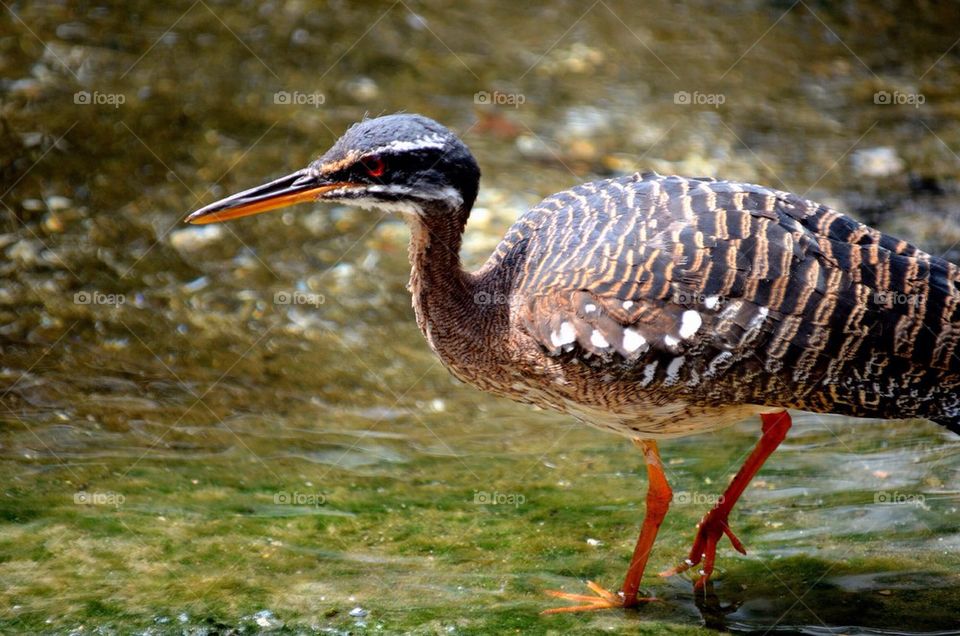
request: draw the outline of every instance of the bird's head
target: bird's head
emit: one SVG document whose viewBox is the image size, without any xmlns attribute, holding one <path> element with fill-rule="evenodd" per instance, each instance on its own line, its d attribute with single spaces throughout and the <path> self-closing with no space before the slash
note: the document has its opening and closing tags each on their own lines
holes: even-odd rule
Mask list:
<svg viewBox="0 0 960 636">
<path fill-rule="evenodd" d="M 451 214 L 470 210 L 477 193 L 480 173 L 478 165 L 467 147 L 448 128 L 421 115 L 397 114 L 363 121 L 354 125 L 322 156 L 306 168 L 271 182 L 222 199 L 190 214 L 186 222 L 200 224 L 223 221 L 277 209 L 305 201 L 330 201 L 416 216 Z"/>
</svg>

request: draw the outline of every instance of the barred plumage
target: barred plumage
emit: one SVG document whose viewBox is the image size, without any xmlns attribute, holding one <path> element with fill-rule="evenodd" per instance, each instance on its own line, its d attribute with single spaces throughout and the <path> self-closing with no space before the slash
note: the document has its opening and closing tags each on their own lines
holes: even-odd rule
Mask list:
<svg viewBox="0 0 960 636">
<path fill-rule="evenodd" d="M 727 523 L 729 513 L 763 463 L 784 438 L 791 424 L 786 408 L 878 418 L 928 418 L 960 433 L 960 361 L 955 353 L 960 335 L 958 267 L 816 203 L 789 193 L 743 183 L 645 174 L 593 182 L 553 195 L 519 219 L 478 273 L 463 272 L 458 254 L 464 229 L 478 190 L 479 168 L 464 144 L 439 123 L 417 115 L 394 115 L 358 123 L 310 167 L 207 206 L 187 218 L 196 223 L 221 221 L 316 198 L 401 213 L 410 226 L 411 289 L 418 326 L 450 372 L 485 391 L 573 414 L 587 423 L 631 437 L 642 448 L 649 478 L 646 516 L 620 596 L 589 582 L 595 596 L 550 592 L 581 605 L 547 610 L 551 612 L 634 606 L 649 553 L 672 496 L 654 439 L 714 430 L 756 413 L 762 418 L 762 437 L 715 507 L 703 518 L 688 558 L 665 576 L 703 563 L 700 587 L 712 574 L 717 542 L 726 535 L 737 550 L 746 551 Z"/>
<path fill-rule="evenodd" d="M 960 330 L 958 268 L 813 201 L 760 186 L 702 178 L 665 177 L 650 173 L 585 184 L 549 197 L 515 224 L 478 277 L 510 298 L 510 345 L 518 355 L 509 365 L 527 364 L 520 398 L 573 412 L 579 407 L 606 410 L 603 426 L 612 427 L 618 419 L 626 435 L 663 436 L 689 433 L 692 422 L 675 421 L 697 415 L 697 427 L 717 427 L 716 411 L 735 405 L 790 408 L 880 418 L 926 417 L 958 431 L 960 367 L 955 351 Z M 667 403 L 684 405 L 670 410 L 670 421 L 657 421 L 651 409 Z M 489 390 L 514 397 L 512 387 L 484 385 Z M 509 290 L 490 271 L 510 272 Z"/>
</svg>

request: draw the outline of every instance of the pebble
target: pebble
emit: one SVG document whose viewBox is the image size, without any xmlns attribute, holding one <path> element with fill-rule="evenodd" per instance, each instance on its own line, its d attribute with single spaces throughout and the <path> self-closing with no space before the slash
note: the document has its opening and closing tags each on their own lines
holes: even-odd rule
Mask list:
<svg viewBox="0 0 960 636">
<path fill-rule="evenodd" d="M 217 225 L 208 225 L 200 227 L 186 228 L 172 232 L 169 237 L 170 243 L 174 249 L 184 252 L 195 252 L 206 248 L 220 240 L 223 236 L 224 232 L 221 226 Z"/>
<path fill-rule="evenodd" d="M 39 131 L 33 131 L 20 134 L 21 142 L 25 148 L 33 148 L 41 145 L 46 137 L 44 133 Z"/>
<path fill-rule="evenodd" d="M 6 250 L 7 257 L 14 261 L 26 266 L 35 265 L 39 260 L 40 253 L 43 248 L 42 244 L 38 241 L 26 239 L 21 239 Z"/>
<path fill-rule="evenodd" d="M 210 281 L 208 277 L 203 276 L 182 285 L 183 291 L 187 293 L 195 293 L 204 289 L 208 286 Z"/>
<path fill-rule="evenodd" d="M 604 110 L 591 106 L 570 107 L 566 112 L 563 121 L 556 136 L 570 140 L 587 140 L 604 134 L 610 131 L 613 126 L 609 116 Z"/>
<path fill-rule="evenodd" d="M 291 36 L 291 43 L 298 45 L 305 45 L 309 44 L 310 40 L 310 33 L 305 29 L 300 28 L 294 31 Z"/>
<path fill-rule="evenodd" d="M 540 137 L 533 135 L 519 135 L 515 142 L 516 147 L 520 154 L 528 158 L 542 160 L 556 160 L 558 153 L 554 150 Z"/>
<path fill-rule="evenodd" d="M 344 89 L 355 100 L 363 102 L 374 100 L 380 95 L 380 89 L 376 82 L 371 78 L 362 76 L 352 79 L 344 84 Z"/>
<path fill-rule="evenodd" d="M 46 214 L 42 222 L 42 228 L 48 233 L 59 233 L 63 231 L 64 227 L 63 219 L 55 214 Z"/>
<path fill-rule="evenodd" d="M 8 86 L 7 90 L 10 95 L 22 95 L 28 98 L 36 98 L 41 96 L 43 84 L 34 78 L 26 78 L 12 81 Z"/>
<path fill-rule="evenodd" d="M 82 40 L 88 36 L 89 30 L 88 26 L 82 22 L 68 22 L 59 25 L 55 32 L 58 38 L 65 40 Z"/>
<path fill-rule="evenodd" d="M 46 204 L 51 211 L 62 211 L 73 207 L 73 203 L 71 199 L 63 196 L 51 196 L 46 199 Z"/>
<path fill-rule="evenodd" d="M 283 622 L 277 619 L 270 610 L 261 610 L 253 615 L 254 622 L 261 628 L 272 629 L 277 629 L 283 626 Z"/>
<path fill-rule="evenodd" d="M 880 178 L 892 176 L 902 172 L 904 168 L 904 163 L 893 147 L 883 146 L 858 150 L 853 153 L 851 159 L 854 170 L 860 176 Z"/>
<path fill-rule="evenodd" d="M 358 606 L 349 611 L 349 616 L 356 618 L 364 618 L 370 613 L 362 607 Z"/>
</svg>

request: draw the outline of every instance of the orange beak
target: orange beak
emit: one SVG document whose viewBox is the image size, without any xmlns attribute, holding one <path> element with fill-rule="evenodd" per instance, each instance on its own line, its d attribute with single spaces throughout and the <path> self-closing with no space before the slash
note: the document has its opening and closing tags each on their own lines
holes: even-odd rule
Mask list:
<svg viewBox="0 0 960 636">
<path fill-rule="evenodd" d="M 186 223 L 201 224 L 221 222 L 290 206 L 298 203 L 318 200 L 327 192 L 357 185 L 349 182 L 325 182 L 322 177 L 309 174 L 307 170 L 301 170 L 266 184 L 235 194 L 206 206 L 190 214 L 186 219 Z"/>
</svg>

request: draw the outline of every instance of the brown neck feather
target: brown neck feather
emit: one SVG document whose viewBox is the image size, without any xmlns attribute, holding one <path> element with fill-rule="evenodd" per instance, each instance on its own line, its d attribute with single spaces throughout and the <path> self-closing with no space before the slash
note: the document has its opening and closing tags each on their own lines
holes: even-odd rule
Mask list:
<svg viewBox="0 0 960 636">
<path fill-rule="evenodd" d="M 509 349 L 503 341 L 509 337 L 509 298 L 516 270 L 515 266 L 508 266 L 496 252 L 479 271 L 470 273 L 463 270 L 459 254 L 469 209 L 463 209 L 457 212 L 448 211 L 404 216 L 411 229 L 409 256 L 412 268 L 409 286 L 418 325 L 430 345 L 447 368 L 462 380 L 475 383 L 482 382 Z"/>
<path fill-rule="evenodd" d="M 473 276 L 463 270 L 459 255 L 465 219 L 461 220 L 450 214 L 425 214 L 416 216 L 404 215 L 411 229 L 409 252 L 411 271 L 409 287 L 411 292 L 418 325 L 433 349 L 443 357 L 441 349 L 457 331 L 457 327 L 469 322 L 469 311 L 473 289 L 476 283 Z"/>
</svg>

